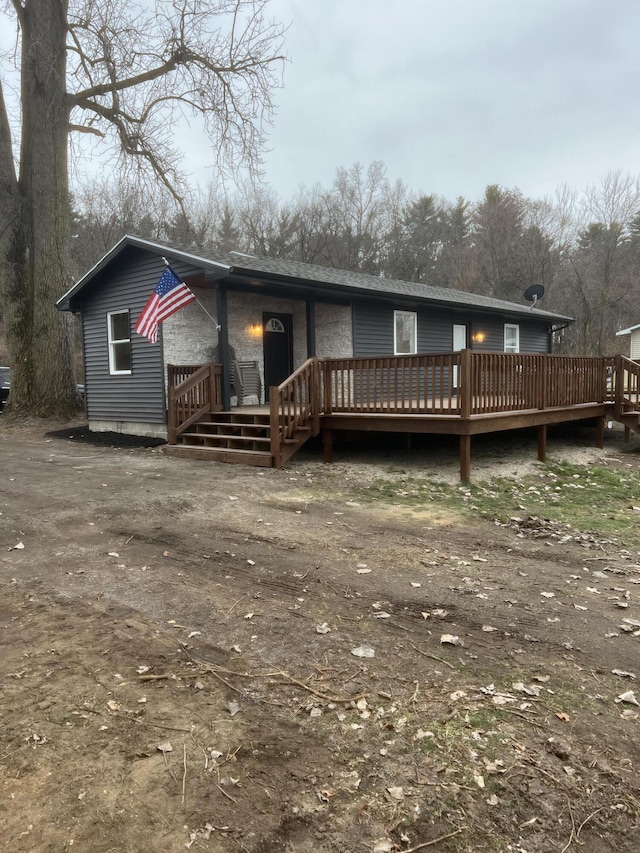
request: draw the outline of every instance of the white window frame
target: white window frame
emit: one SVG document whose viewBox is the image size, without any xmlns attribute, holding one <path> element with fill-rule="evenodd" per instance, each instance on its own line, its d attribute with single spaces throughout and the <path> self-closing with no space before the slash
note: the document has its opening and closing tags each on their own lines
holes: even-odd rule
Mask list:
<svg viewBox="0 0 640 853">
<path fill-rule="evenodd" d="M 394 313 L 394 355 L 411 355 L 417 353 L 417 312 L 406 311 L 402 310 L 396 310 Z M 405 317 L 412 318 L 413 322 L 413 350 L 410 352 L 399 352 L 398 349 L 397 329 L 398 319 L 401 315 Z"/>
<path fill-rule="evenodd" d="M 520 346 L 519 333 L 520 329 L 519 324 L 512 324 L 504 323 L 504 353 L 520 353 Z M 507 344 L 507 338 L 508 330 L 511 331 L 515 330 L 515 344 Z"/>
<path fill-rule="evenodd" d="M 131 351 L 130 313 L 128 309 L 107 312 L 107 331 L 108 341 L 109 371 L 110 375 L 131 375 L 132 371 L 130 368 L 126 370 L 116 370 L 115 348 L 117 345 L 128 344 Z M 120 314 L 126 314 L 128 319 L 129 335 L 127 338 L 119 339 L 112 338 L 112 317 Z"/>
</svg>

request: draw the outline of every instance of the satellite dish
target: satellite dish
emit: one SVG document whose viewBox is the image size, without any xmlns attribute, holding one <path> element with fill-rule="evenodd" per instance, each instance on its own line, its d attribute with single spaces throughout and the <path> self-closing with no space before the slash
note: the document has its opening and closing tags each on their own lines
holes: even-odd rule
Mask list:
<svg viewBox="0 0 640 853">
<path fill-rule="evenodd" d="M 537 284 L 533 284 L 526 289 L 524 293 L 524 299 L 528 301 L 532 302 L 531 309 L 535 307 L 537 301 L 543 297 L 545 292 L 544 286 Z"/>
</svg>

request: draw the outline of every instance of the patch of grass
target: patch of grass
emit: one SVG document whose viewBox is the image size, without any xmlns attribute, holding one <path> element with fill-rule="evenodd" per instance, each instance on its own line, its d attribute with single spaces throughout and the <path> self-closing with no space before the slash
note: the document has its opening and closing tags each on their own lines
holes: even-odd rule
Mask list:
<svg viewBox="0 0 640 853">
<path fill-rule="evenodd" d="M 403 476 L 375 480 L 367 489 L 357 490 L 359 500 L 382 501 L 414 507 L 437 504 L 465 515 L 482 515 L 505 522 L 514 517 L 534 516 L 567 525 L 575 530 L 610 537 L 624 537 L 627 542 L 640 542 L 640 513 L 636 507 L 640 504 L 640 473 L 594 465 L 589 467 L 565 463 L 551 463 L 540 467 L 536 472 L 516 481 L 498 478 L 476 484 L 454 486 L 434 481 Z"/>
</svg>

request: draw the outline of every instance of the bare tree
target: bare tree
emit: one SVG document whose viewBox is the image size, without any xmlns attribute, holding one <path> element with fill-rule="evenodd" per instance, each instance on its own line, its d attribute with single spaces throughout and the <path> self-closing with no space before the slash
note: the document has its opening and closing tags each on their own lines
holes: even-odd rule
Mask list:
<svg viewBox="0 0 640 853">
<path fill-rule="evenodd" d="M 638 284 L 638 239 L 636 227 L 640 209 L 640 180 L 619 172 L 609 173 L 598 185 L 590 185 L 581 197 L 574 200 L 573 217 L 576 224 L 576 240 L 566 255 L 562 271 L 562 285 L 559 301 L 578 321 L 568 334 L 568 346 L 578 352 L 602 355 L 612 351 L 616 346 L 615 331 L 633 320 L 640 298 L 640 288 Z"/>
<path fill-rule="evenodd" d="M 200 117 L 212 143 L 212 159 L 229 167 L 246 166 L 258 172 L 265 125 L 272 114 L 271 92 L 279 83 L 283 28 L 265 19 L 267 0 L 159 0 L 154 4 L 122 0 L 6 0 L 5 15 L 12 17 L 18 32 L 21 109 L 17 152 L 0 86 L 0 242 L 8 343 L 13 367 L 11 401 L 13 408 L 42 414 L 65 413 L 75 401 L 70 339 L 53 303 L 70 286 L 69 241 L 70 222 L 68 144 L 72 131 L 118 150 L 122 170 L 132 169 L 151 184 L 158 182 L 178 201 L 186 183 L 180 169 L 180 129 L 188 116 Z"/>
</svg>

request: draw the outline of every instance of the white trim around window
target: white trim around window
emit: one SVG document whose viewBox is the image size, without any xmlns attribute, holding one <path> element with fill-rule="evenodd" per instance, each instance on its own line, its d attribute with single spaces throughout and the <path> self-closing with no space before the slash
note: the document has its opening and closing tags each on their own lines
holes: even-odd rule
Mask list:
<svg viewBox="0 0 640 853">
<path fill-rule="evenodd" d="M 512 324 L 504 323 L 504 353 L 520 353 L 519 330 L 519 324 Z"/>
<path fill-rule="evenodd" d="M 409 355 L 417 353 L 417 313 L 408 311 L 396 310 L 394 313 L 394 355 Z"/>
<path fill-rule="evenodd" d="M 131 375 L 131 335 L 129 310 L 107 312 L 107 323 L 109 370 L 110 375 Z"/>
</svg>

